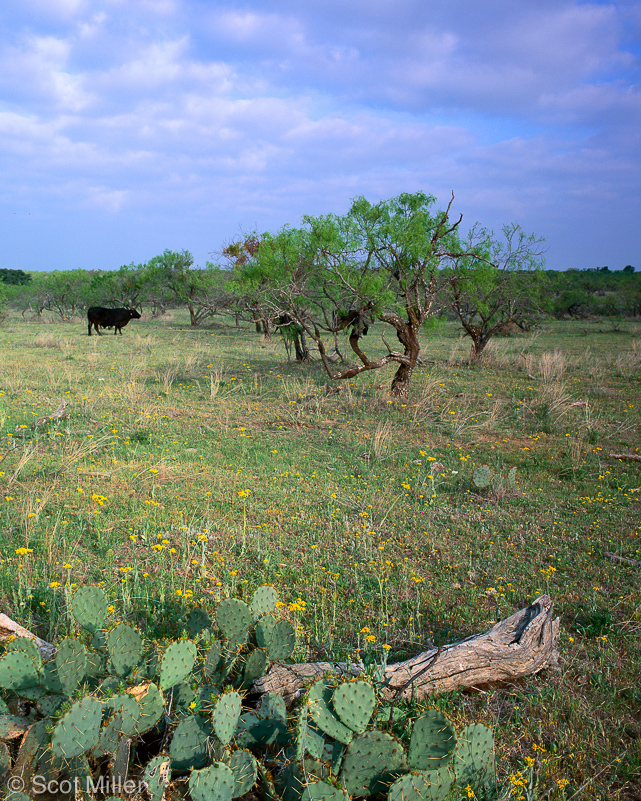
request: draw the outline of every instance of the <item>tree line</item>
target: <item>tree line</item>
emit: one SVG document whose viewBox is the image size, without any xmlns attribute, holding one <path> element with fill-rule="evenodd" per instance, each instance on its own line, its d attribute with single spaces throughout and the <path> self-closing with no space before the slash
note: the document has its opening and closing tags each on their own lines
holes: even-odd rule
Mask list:
<svg viewBox="0 0 641 801">
<path fill-rule="evenodd" d="M 356 198 L 345 215 L 304 216 L 299 227 L 286 226 L 276 233 L 249 234 L 225 246 L 204 268 L 195 266 L 190 251 L 166 251 L 143 264 L 130 264 L 113 271 L 70 270 L 28 275 L 19 270 L 0 270 L 0 296 L 15 309 L 40 317 L 46 309 L 67 321 L 91 305 L 136 307 L 158 316 L 175 307 L 187 307 L 192 327 L 202 325 L 218 315 L 232 315 L 237 323 L 248 320 L 267 338 L 278 332 L 299 361 L 308 361 L 310 342 L 314 345 L 331 380 L 345 379 L 392 363 L 396 368 L 391 387 L 392 396 L 406 397 L 413 370 L 420 359 L 419 333 L 445 317 L 457 320 L 471 341 L 470 361 L 479 361 L 490 338 L 516 330 L 529 331 L 542 317 L 637 316 L 641 313 L 641 280 L 630 264 L 615 273 L 606 268 L 560 272 L 544 269 L 544 240 L 509 223 L 498 234 L 477 224 L 464 234 L 460 231 L 462 216 L 452 215 L 453 197 L 445 209 L 435 210 L 435 197 L 418 191 L 374 204 L 362 197 Z M 370 354 L 373 328 L 384 345 L 385 353 Z M 343 352 L 345 337 L 351 351 L 351 364 Z"/>
</svg>

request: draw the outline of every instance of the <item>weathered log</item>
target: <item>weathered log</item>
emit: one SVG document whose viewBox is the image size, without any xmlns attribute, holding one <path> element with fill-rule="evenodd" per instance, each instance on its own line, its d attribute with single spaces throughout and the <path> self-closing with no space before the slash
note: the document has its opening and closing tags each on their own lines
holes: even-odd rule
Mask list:
<svg viewBox="0 0 641 801">
<path fill-rule="evenodd" d="M 621 454 L 613 453 L 609 453 L 610 457 L 615 458 L 620 460 L 637 461 L 641 461 L 641 455 L 637 454 L 629 453 L 619 453 Z"/>
<path fill-rule="evenodd" d="M 553 617 L 553 601 L 548 595 L 542 595 L 529 606 L 498 623 L 486 633 L 472 636 L 462 641 L 426 651 L 406 661 L 388 666 L 385 671 L 383 695 L 389 698 L 413 698 L 420 700 L 430 695 L 511 680 L 535 674 L 546 667 L 556 666 L 558 659 L 556 648 L 561 619 Z M 272 692 L 279 693 L 289 705 L 300 695 L 306 684 L 325 674 L 356 676 L 365 672 L 361 663 L 340 663 L 319 662 L 292 664 L 275 663 L 267 674 L 252 685 L 252 693 L 261 694 Z M 38 638 L 0 612 L 0 640 L 10 636 L 23 636 L 33 638 L 45 659 L 51 657 L 56 647 Z"/>
<path fill-rule="evenodd" d="M 386 686 L 382 693 L 389 698 L 413 698 L 420 700 L 430 695 L 506 681 L 532 675 L 549 666 L 556 666 L 558 662 L 556 647 L 561 619 L 552 617 L 553 601 L 548 595 L 542 595 L 529 606 L 498 623 L 486 633 L 472 636 L 462 641 L 426 651 L 406 661 L 388 666 L 385 671 Z M 319 662 L 289 665 L 280 663 L 274 664 L 265 676 L 254 682 L 251 693 L 274 692 L 282 696 L 289 705 L 300 695 L 306 684 L 327 673 L 338 675 L 358 675 L 364 672 L 363 664 Z"/>
<path fill-rule="evenodd" d="M 604 555 L 608 557 L 614 561 L 634 566 L 641 567 L 641 560 L 636 560 L 626 557 L 610 552 L 605 551 Z"/>
<path fill-rule="evenodd" d="M 0 612 L 0 641 L 10 637 L 26 637 L 34 640 L 43 658 L 47 659 L 51 657 L 55 651 L 55 646 L 39 638 L 31 632 L 21 626 L 4 614 Z"/>
</svg>

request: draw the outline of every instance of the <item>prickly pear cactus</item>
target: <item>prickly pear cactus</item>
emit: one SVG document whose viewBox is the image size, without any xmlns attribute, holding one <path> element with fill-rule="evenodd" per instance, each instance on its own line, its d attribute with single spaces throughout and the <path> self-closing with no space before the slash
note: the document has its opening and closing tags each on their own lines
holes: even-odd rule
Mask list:
<svg viewBox="0 0 641 801">
<path fill-rule="evenodd" d="M 368 731 L 353 739 L 347 748 L 340 773 L 339 778 L 343 786 L 350 796 L 376 795 L 385 791 L 396 778 L 407 771 L 407 764 L 403 747 L 401 742 L 388 733 L 376 731 Z"/>
<path fill-rule="evenodd" d="M 107 648 L 117 676 L 126 677 L 141 660 L 143 653 L 143 646 L 140 634 L 136 629 L 125 623 L 121 623 L 107 633 Z"/>
<path fill-rule="evenodd" d="M 332 700 L 333 708 L 341 721 L 356 733 L 364 732 L 373 714 L 376 703 L 375 691 L 367 681 L 358 680 L 341 683 L 334 692 Z"/>
<path fill-rule="evenodd" d="M 319 679 L 312 687 L 309 692 L 307 702 L 312 719 L 321 730 L 331 737 L 340 742 L 346 744 L 350 743 L 354 735 L 353 731 L 341 721 L 332 706 L 332 700 L 336 685 L 331 681 L 324 679 Z"/>
<path fill-rule="evenodd" d="M 12 650 L 5 654 L 0 660 L 0 687 L 22 693 L 26 690 L 39 684 L 39 677 L 38 672 L 39 664 L 31 655 L 24 651 L 20 650 Z"/>
<path fill-rule="evenodd" d="M 236 798 L 249 792 L 255 784 L 258 773 L 258 763 L 252 754 L 246 750 L 237 750 L 233 752 L 229 761 L 229 766 L 234 776 L 234 786 L 233 797 Z"/>
<path fill-rule="evenodd" d="M 224 636 L 233 641 L 241 642 L 245 640 L 252 622 L 252 613 L 250 608 L 246 603 L 239 599 L 224 599 L 219 605 L 216 614 L 216 621 L 220 629 Z"/>
<path fill-rule="evenodd" d="M 73 614 L 76 620 L 81 627 L 93 634 L 103 627 L 108 611 L 108 603 L 107 598 L 103 590 L 99 587 L 95 585 L 87 585 L 78 589 L 73 596 L 71 604 Z"/>
<path fill-rule="evenodd" d="M 450 761 L 456 745 L 456 736 L 454 727 L 448 719 L 440 712 L 436 710 L 430 710 L 414 722 L 410 741 L 408 761 L 411 769 L 433 771 Z"/>
<path fill-rule="evenodd" d="M 242 702 L 240 695 L 235 691 L 231 690 L 222 694 L 216 704 L 212 716 L 212 721 L 216 735 L 221 742 L 226 745 L 230 742 L 237 727 L 241 712 Z"/>
<path fill-rule="evenodd" d="M 337 786 L 322 780 L 316 781 L 309 781 L 302 793 L 301 797 L 301 801 L 349 801 L 349 797 L 343 789 Z"/>
<path fill-rule="evenodd" d="M 491 469 L 486 465 L 481 465 L 473 472 L 473 482 L 478 489 L 483 489 L 488 487 L 491 482 Z"/>
<path fill-rule="evenodd" d="M 295 629 L 289 621 L 267 614 L 260 618 L 256 626 L 256 640 L 259 646 L 265 648 L 271 661 L 281 661 L 291 656 L 295 646 Z"/>
<path fill-rule="evenodd" d="M 87 648 L 77 639 L 65 639 L 60 644 L 56 653 L 55 662 L 58 678 L 63 692 L 69 699 L 85 677 L 87 665 Z"/>
<path fill-rule="evenodd" d="M 22 651 L 28 654 L 33 659 L 36 664 L 40 665 L 42 661 L 42 658 L 38 647 L 33 639 L 26 637 L 15 637 L 15 638 L 3 641 L 5 653 L 13 651 Z"/>
<path fill-rule="evenodd" d="M 276 608 L 278 597 L 276 589 L 269 585 L 262 585 L 255 590 L 250 605 L 252 614 L 255 620 L 266 614 L 272 613 Z"/>
<path fill-rule="evenodd" d="M 153 758 L 148 762 L 143 774 L 143 781 L 146 786 L 147 792 L 150 797 L 151 801 L 161 801 L 165 796 L 165 791 L 170 779 L 170 761 L 168 756 L 164 755 L 160 755 Z"/>
<path fill-rule="evenodd" d="M 61 757 L 68 760 L 78 756 L 91 749 L 98 743 L 103 709 L 102 702 L 91 696 L 87 696 L 73 705 L 54 728 L 52 742 L 52 749 L 54 756 Z"/>
<path fill-rule="evenodd" d="M 507 481 L 508 487 L 512 492 L 515 488 L 517 468 L 513 466 L 510 470 L 507 475 Z"/>
<path fill-rule="evenodd" d="M 492 731 L 482 724 L 474 724 L 466 727 L 459 733 L 456 749 L 452 763 L 453 770 L 458 780 L 465 782 L 485 784 L 492 780 L 494 773 L 494 739 Z"/>
<path fill-rule="evenodd" d="M 268 655 L 266 650 L 261 648 L 256 648 L 246 657 L 243 673 L 243 678 L 242 685 L 243 689 L 249 689 L 255 680 L 261 677 L 267 672 L 270 663 Z"/>
<path fill-rule="evenodd" d="M 185 628 L 190 638 L 192 638 L 210 629 L 212 624 L 211 620 L 206 611 L 200 608 L 194 608 L 189 613 L 185 619 Z"/>
<path fill-rule="evenodd" d="M 448 766 L 444 766 L 435 771 L 410 773 L 397 779 L 392 785 L 388 793 L 388 801 L 445 801 L 449 794 L 454 780 Z"/>
<path fill-rule="evenodd" d="M 160 676 L 159 685 L 161 690 L 166 690 L 185 679 L 191 672 L 196 661 L 197 653 L 197 649 L 194 643 L 189 640 L 179 640 L 170 644 L 163 654 L 160 665 Z"/>
<path fill-rule="evenodd" d="M 231 801 L 234 796 L 235 780 L 232 769 L 223 763 L 217 763 L 207 768 L 193 771 L 189 780 L 189 789 L 192 801 Z"/>
</svg>

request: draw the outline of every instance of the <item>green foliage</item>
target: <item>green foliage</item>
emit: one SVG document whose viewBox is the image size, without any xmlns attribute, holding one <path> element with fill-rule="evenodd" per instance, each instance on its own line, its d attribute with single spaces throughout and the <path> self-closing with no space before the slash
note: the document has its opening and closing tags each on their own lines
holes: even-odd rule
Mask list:
<svg viewBox="0 0 641 801">
<path fill-rule="evenodd" d="M 19 269 L 0 268 L 0 282 L 11 285 L 26 285 L 30 283 L 32 279 L 31 275 Z"/>
</svg>

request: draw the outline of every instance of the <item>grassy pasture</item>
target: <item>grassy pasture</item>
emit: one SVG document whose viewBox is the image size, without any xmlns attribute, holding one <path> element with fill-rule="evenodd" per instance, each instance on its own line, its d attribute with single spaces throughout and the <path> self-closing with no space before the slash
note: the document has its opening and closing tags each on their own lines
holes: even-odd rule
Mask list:
<svg viewBox="0 0 641 801">
<path fill-rule="evenodd" d="M 319 362 L 304 366 L 288 362 L 280 339 L 265 343 L 249 326 L 189 329 L 187 315 L 176 311 L 162 319 L 133 321 L 121 336 L 86 337 L 86 323 L 27 322 L 13 315 L 0 328 L 0 609 L 48 640 L 71 630 L 66 603 L 74 585 L 99 581 L 113 600 L 113 617 L 135 621 L 152 636 L 175 635 L 175 621 L 186 609 L 234 594 L 248 595 L 261 583 L 273 583 L 299 629 L 299 659 L 354 657 L 399 660 L 426 648 L 481 632 L 547 591 L 562 618 L 561 667 L 518 684 L 470 694 L 451 694 L 434 701 L 459 725 L 476 719 L 495 728 L 501 774 L 518 799 L 534 784 L 533 798 L 632 798 L 641 786 L 640 567 L 611 560 L 604 552 L 641 560 L 641 463 L 610 455 L 641 452 L 641 325 L 604 322 L 550 322 L 533 334 L 491 342 L 482 368 L 467 367 L 469 344 L 452 324 L 424 337 L 423 365 L 415 374 L 407 404 L 388 400 L 391 371 L 377 371 L 328 389 Z M 498 476 L 488 490 L 477 491 L 471 476 L 484 463 Z M 32 430 L 35 419 L 52 413 L 64 398 L 69 418 Z M 517 467 L 516 489 L 511 490 L 505 476 Z"/>
</svg>

